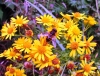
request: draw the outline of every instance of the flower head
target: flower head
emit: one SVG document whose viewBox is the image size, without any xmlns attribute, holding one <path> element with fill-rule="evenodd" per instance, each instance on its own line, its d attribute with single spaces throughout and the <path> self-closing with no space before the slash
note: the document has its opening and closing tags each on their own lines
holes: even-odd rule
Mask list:
<svg viewBox="0 0 100 76">
<path fill-rule="evenodd" d="M 38 59 L 39 61 L 42 60 L 43 60 L 44 62 L 45 58 L 46 55 L 49 59 L 50 55 L 52 55 L 53 54 L 51 48 L 53 47 L 45 42 L 46 40 L 44 39 L 47 39 L 43 37 L 41 38 L 39 39 L 41 40 L 34 40 L 34 44 L 33 44 L 34 46 L 33 50 L 34 48 L 33 54 L 34 52 L 34 58 Z"/>
<path fill-rule="evenodd" d="M 68 34 L 74 39 L 83 37 L 82 36 L 82 32 L 77 25 L 75 25 L 69 28 L 71 29 L 68 30 Z"/>
<path fill-rule="evenodd" d="M 16 31 L 17 31 L 15 26 L 12 24 L 5 23 L 1 30 L 1 36 L 5 36 L 7 40 L 8 38 L 11 39 L 12 35 L 13 37 Z"/>
<path fill-rule="evenodd" d="M 11 23 L 16 25 L 17 26 L 23 26 L 21 25 L 26 24 L 30 21 L 26 19 L 28 18 L 27 17 L 23 18 L 25 17 L 21 16 L 20 17 L 18 16 L 15 18 L 12 17 L 11 19 Z"/>
<path fill-rule="evenodd" d="M 14 60 L 18 58 L 19 55 L 20 57 L 20 53 L 16 52 L 15 49 L 16 48 L 9 48 L 8 50 L 4 51 L 5 53 L 5 57 L 8 59 L 13 59 Z"/>
<path fill-rule="evenodd" d="M 80 39 L 76 38 L 78 39 L 73 39 L 69 41 L 71 42 L 67 44 L 66 48 L 67 48 L 71 49 L 70 56 L 71 57 L 75 57 L 77 52 L 78 53 L 81 55 L 85 52 L 84 51 L 81 47 L 85 46 L 84 42 L 80 41 Z"/>
<path fill-rule="evenodd" d="M 90 36 L 88 40 L 87 41 L 85 36 L 84 39 L 85 45 L 83 49 L 86 51 L 86 54 L 91 54 L 91 50 L 94 50 L 94 48 L 96 45 L 96 43 L 94 42 L 90 42 L 93 40 L 94 36 Z"/>
<path fill-rule="evenodd" d="M 8 71 L 5 72 L 5 76 L 16 76 L 16 68 L 14 66 L 13 68 L 11 64 L 10 66 L 7 66 L 6 70 Z"/>
<path fill-rule="evenodd" d="M 92 16 L 87 17 L 84 21 L 84 24 L 87 25 L 92 26 L 98 23 L 96 21 Z"/>
<path fill-rule="evenodd" d="M 14 46 L 18 49 L 20 50 L 20 52 L 24 51 L 25 53 L 29 53 L 32 49 L 33 48 L 32 39 L 23 37 L 22 38 L 18 38 L 18 41 L 17 39 L 13 45 Z"/>
<path fill-rule="evenodd" d="M 93 61 L 89 63 L 88 64 L 86 58 L 84 62 L 83 59 L 81 64 L 80 64 L 82 68 L 82 70 L 79 70 L 76 72 L 80 73 L 78 72 L 83 72 L 85 76 L 89 76 L 89 74 L 94 72 L 94 70 L 98 69 L 96 67 L 92 67 L 92 66 L 94 62 L 95 61 Z"/>
<path fill-rule="evenodd" d="M 42 23 L 45 27 L 45 25 L 48 26 L 52 25 L 52 23 L 51 23 L 54 19 L 53 20 L 52 16 L 44 14 L 44 15 L 36 18 L 37 22 L 38 23 Z"/>
<path fill-rule="evenodd" d="M 85 15 L 78 12 L 74 12 L 76 13 L 72 13 L 73 17 L 79 20 L 82 19 L 82 21 L 85 17 L 86 19 Z"/>
</svg>

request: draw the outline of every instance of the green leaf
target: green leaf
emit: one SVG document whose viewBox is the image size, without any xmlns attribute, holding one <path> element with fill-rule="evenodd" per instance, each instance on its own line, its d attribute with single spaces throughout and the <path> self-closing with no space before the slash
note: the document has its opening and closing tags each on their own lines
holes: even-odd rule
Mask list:
<svg viewBox="0 0 100 76">
<path fill-rule="evenodd" d="M 0 7 L 0 19 L 2 19 L 3 15 L 3 13 Z"/>
</svg>

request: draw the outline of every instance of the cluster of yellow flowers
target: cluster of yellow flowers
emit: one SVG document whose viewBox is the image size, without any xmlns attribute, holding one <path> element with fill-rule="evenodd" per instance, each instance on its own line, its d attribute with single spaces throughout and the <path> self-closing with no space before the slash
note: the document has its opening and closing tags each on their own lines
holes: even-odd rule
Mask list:
<svg viewBox="0 0 100 76">
<path fill-rule="evenodd" d="M 50 39 L 54 38 L 58 38 L 59 40 L 62 36 L 63 37 L 66 39 L 67 46 L 66 44 L 66 49 L 69 49 L 70 51 L 69 56 L 73 58 L 77 55 L 76 54 L 79 56 L 86 54 L 91 54 L 91 51 L 93 51 L 95 46 L 96 46 L 96 43 L 92 41 L 94 37 L 95 36 L 91 36 L 87 39 L 84 33 L 88 28 L 96 24 L 98 24 L 92 16 L 87 16 L 84 14 L 78 13 L 80 12 L 74 12 L 76 13 L 72 13 L 72 15 L 68 14 L 64 14 L 62 13 L 60 14 L 64 17 L 61 19 L 53 18 L 52 16 L 48 15 L 45 14 L 45 15 L 38 17 L 36 17 L 37 22 L 38 24 L 42 24 L 43 25 L 42 29 L 43 28 L 46 30 L 43 32 L 48 32 L 49 36 L 50 34 Z M 21 34 L 22 36 L 16 40 L 14 42 L 10 48 L 6 50 L 2 53 L 1 52 L 0 57 L 5 57 L 8 59 L 12 60 L 13 61 L 17 61 L 20 57 L 20 61 L 21 60 L 27 59 L 27 61 L 32 61 L 35 66 L 40 70 L 46 67 L 52 66 L 53 67 L 60 68 L 60 61 L 58 57 L 58 55 L 54 54 L 52 50 L 55 47 L 51 45 L 47 39 L 48 36 L 44 36 L 42 35 L 38 38 L 40 39 L 34 39 L 32 38 L 33 34 L 33 32 L 29 27 L 28 29 L 30 30 L 27 30 L 25 29 L 26 34 L 24 35 Z M 19 17 L 18 15 L 16 18 L 11 18 L 11 22 L 9 23 L 5 23 L 1 30 L 1 36 L 2 36 L 6 39 L 10 39 L 13 37 L 11 36 L 16 36 L 17 29 L 20 29 L 20 27 L 23 27 L 27 25 L 29 21 L 26 16 L 25 19 L 23 16 Z M 82 63 L 79 65 L 82 67 L 81 70 L 78 70 L 77 73 L 81 73 L 85 75 L 83 76 L 88 76 L 91 72 L 92 74 L 94 69 L 95 71 L 96 67 L 92 67 L 92 64 L 95 62 L 87 62 L 86 58 L 85 60 L 82 60 Z M 7 76 L 19 76 L 19 75 L 16 74 L 20 74 L 20 76 L 26 76 L 27 75 L 23 74 L 24 72 L 24 70 L 17 69 L 11 66 L 8 66 L 9 68 L 5 74 Z M 84 28 L 82 32 L 81 29 L 78 27 L 80 26 L 82 27 L 79 23 L 80 20 L 84 25 L 83 24 Z M 77 76 L 79 75 L 74 75 Z M 26 26 L 28 27 L 30 26 Z"/>
</svg>

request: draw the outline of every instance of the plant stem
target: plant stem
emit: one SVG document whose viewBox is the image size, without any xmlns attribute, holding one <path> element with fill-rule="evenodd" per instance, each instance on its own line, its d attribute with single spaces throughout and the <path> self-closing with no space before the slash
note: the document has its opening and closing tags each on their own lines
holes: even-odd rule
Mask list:
<svg viewBox="0 0 100 76">
<path fill-rule="evenodd" d="M 31 6 L 38 10 L 41 15 L 45 14 L 43 13 L 44 12 L 40 10 L 42 9 L 40 9 L 35 5 L 28 1 L 27 1 Z"/>
</svg>

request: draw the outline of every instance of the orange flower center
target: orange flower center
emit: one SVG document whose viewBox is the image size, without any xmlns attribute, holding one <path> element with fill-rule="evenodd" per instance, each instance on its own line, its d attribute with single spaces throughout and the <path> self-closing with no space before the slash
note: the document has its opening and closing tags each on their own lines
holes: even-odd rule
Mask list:
<svg viewBox="0 0 100 76">
<path fill-rule="evenodd" d="M 15 69 L 13 68 L 9 68 L 10 73 L 14 73 L 15 71 Z"/>
<path fill-rule="evenodd" d="M 7 30 L 8 34 L 11 34 L 13 32 L 13 28 L 12 27 L 8 28 L 8 32 Z"/>
<path fill-rule="evenodd" d="M 52 60 L 52 62 L 54 65 L 59 64 L 59 60 L 60 59 L 56 58 Z"/>
<path fill-rule="evenodd" d="M 74 17 L 77 18 L 81 16 L 79 12 L 75 12 L 77 13 L 74 13 Z"/>
<path fill-rule="evenodd" d="M 45 46 L 38 46 L 38 50 L 40 54 L 44 54 L 46 51 Z"/>
<path fill-rule="evenodd" d="M 91 66 L 89 64 L 85 64 L 84 69 L 84 71 L 89 72 L 91 71 Z"/>
<path fill-rule="evenodd" d="M 71 45 L 71 49 L 76 50 L 78 47 L 78 43 L 76 42 L 72 42 Z"/>
<path fill-rule="evenodd" d="M 27 41 L 27 43 L 26 41 L 23 45 L 24 48 L 30 48 L 31 47 L 31 43 Z"/>
<path fill-rule="evenodd" d="M 16 20 L 16 24 L 23 24 L 23 19 L 19 18 L 17 19 Z"/>
<path fill-rule="evenodd" d="M 12 56 L 12 57 L 16 55 L 16 52 L 12 51 L 10 52 L 10 56 Z"/>
<path fill-rule="evenodd" d="M 87 41 L 86 44 L 85 48 L 88 48 L 90 46 L 90 42 Z"/>
<path fill-rule="evenodd" d="M 46 18 L 42 18 L 42 22 L 45 23 L 46 23 L 50 22 L 48 18 L 44 17 Z"/>
<path fill-rule="evenodd" d="M 69 21 L 68 23 L 66 23 L 65 27 L 68 28 L 70 28 L 71 24 Z"/>
</svg>

